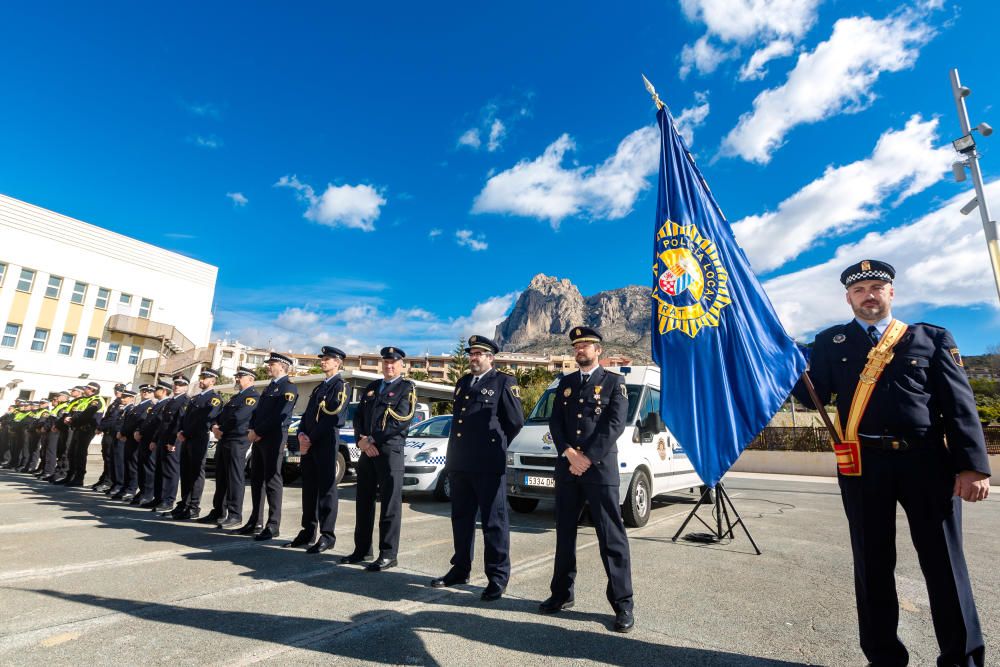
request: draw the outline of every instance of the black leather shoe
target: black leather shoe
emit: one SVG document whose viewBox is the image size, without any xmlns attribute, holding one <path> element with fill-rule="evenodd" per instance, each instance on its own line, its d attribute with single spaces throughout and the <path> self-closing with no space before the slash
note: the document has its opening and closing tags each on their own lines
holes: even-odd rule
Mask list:
<svg viewBox="0 0 1000 667">
<path fill-rule="evenodd" d="M 105 484 L 101 484 L 92 489 L 96 492 L 101 493 L 105 493 L 111 488 L 110 485 Z"/>
<path fill-rule="evenodd" d="M 180 518 L 180 520 L 193 521 L 198 521 L 200 514 L 200 508 L 187 508 L 183 513 Z"/>
<path fill-rule="evenodd" d="M 281 545 L 285 548 L 296 548 L 305 546 L 309 545 L 311 541 L 309 537 L 301 530 L 294 539 L 290 542 Z"/>
<path fill-rule="evenodd" d="M 154 509 L 160 504 L 157 500 L 153 499 L 148 501 L 147 501 L 140 504 L 140 508 L 145 509 Z"/>
<path fill-rule="evenodd" d="M 264 528 L 261 532 L 254 536 L 254 541 L 266 541 L 278 537 L 279 535 L 278 531 L 271 531 L 270 528 Z"/>
<path fill-rule="evenodd" d="M 213 510 L 208 514 L 202 517 L 197 519 L 197 522 L 203 524 L 216 524 L 220 522 L 221 515 Z"/>
<path fill-rule="evenodd" d="M 635 622 L 633 612 L 630 610 L 621 610 L 616 613 L 613 630 L 622 633 L 627 633 L 632 631 Z"/>
<path fill-rule="evenodd" d="M 566 609 L 572 608 L 574 605 L 574 600 L 559 600 L 554 597 L 550 597 L 539 604 L 539 611 L 544 614 L 553 614 Z"/>
<path fill-rule="evenodd" d="M 248 523 L 233 532 L 239 535 L 254 535 L 262 530 L 263 526 L 256 524 Z"/>
<path fill-rule="evenodd" d="M 116 498 L 124 502 L 131 503 L 131 501 L 135 498 L 134 494 L 128 493 L 121 495 L 120 499 L 116 497 Z"/>
<path fill-rule="evenodd" d="M 321 553 L 333 547 L 335 543 L 335 539 L 325 536 L 321 536 L 318 541 L 313 544 L 306 551 L 306 553 L 313 554 Z"/>
<path fill-rule="evenodd" d="M 398 565 L 398 561 L 394 558 L 381 557 L 373 562 L 368 564 L 365 569 L 370 572 L 380 572 L 389 569 Z"/>
<path fill-rule="evenodd" d="M 505 591 L 505 587 L 491 581 L 481 594 L 481 601 L 492 602 L 501 599 Z"/>
<path fill-rule="evenodd" d="M 220 522 L 217 527 L 220 529 L 232 529 L 242 524 L 242 519 L 235 517 L 227 517 L 224 521 Z"/>
<path fill-rule="evenodd" d="M 354 564 L 363 562 L 369 560 L 374 556 L 370 553 L 363 555 L 356 552 L 349 555 L 341 557 L 339 562 L 342 564 Z"/>
<path fill-rule="evenodd" d="M 165 514 L 169 514 L 173 504 L 161 502 L 151 509 L 154 512 Z"/>
<path fill-rule="evenodd" d="M 67 482 L 66 481 L 65 486 L 70 487 L 82 487 L 83 485 L 82 481 L 75 480 L 71 480 Z"/>
<path fill-rule="evenodd" d="M 447 587 L 469 583 L 470 578 L 468 574 L 463 575 L 452 570 L 442 577 L 433 579 L 430 583 L 430 587 L 438 588 Z"/>
<path fill-rule="evenodd" d="M 142 500 L 141 496 L 136 496 L 130 501 L 130 505 L 137 505 L 135 506 L 141 505 L 143 501 Z"/>
</svg>

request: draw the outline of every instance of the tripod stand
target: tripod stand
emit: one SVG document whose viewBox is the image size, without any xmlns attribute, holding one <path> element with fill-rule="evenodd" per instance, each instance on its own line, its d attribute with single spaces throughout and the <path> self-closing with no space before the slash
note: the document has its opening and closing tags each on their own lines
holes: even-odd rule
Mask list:
<svg viewBox="0 0 1000 667">
<path fill-rule="evenodd" d="M 762 553 L 748 530 L 744 521 L 737 511 L 724 487 L 720 481 L 715 488 L 715 499 L 712 514 L 715 520 L 714 527 L 697 514 L 702 505 L 713 489 L 710 487 L 706 487 L 699 500 L 673 537 L 671 541 L 675 542 L 693 518 L 698 520 L 711 532 L 705 541 L 709 543 L 717 543 L 727 538 L 734 539 L 734 530 L 737 525 L 741 526 L 758 556 Z M 734 522 L 730 517 L 730 511 L 735 518 Z M 725 522 L 725 531 L 722 529 Z"/>
</svg>

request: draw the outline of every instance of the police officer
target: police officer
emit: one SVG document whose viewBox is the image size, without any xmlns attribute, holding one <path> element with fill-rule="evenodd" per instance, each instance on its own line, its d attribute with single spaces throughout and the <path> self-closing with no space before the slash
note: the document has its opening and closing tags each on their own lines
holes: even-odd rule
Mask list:
<svg viewBox="0 0 1000 667">
<path fill-rule="evenodd" d="M 377 572 L 396 566 L 401 523 L 401 498 L 403 475 L 403 451 L 407 429 L 412 421 L 416 406 L 416 387 L 401 375 L 405 353 L 397 347 L 386 347 L 381 349 L 383 379 L 370 383 L 363 392 L 354 420 L 355 433 L 361 454 L 357 467 L 355 547 L 353 552 L 341 559 L 341 563 L 359 563 L 370 557 L 375 516 L 376 494 L 380 501 L 379 536 L 379 558 L 366 566 L 366 570 Z"/>
<path fill-rule="evenodd" d="M 108 401 L 101 395 L 101 385 L 96 382 L 90 382 L 85 385 L 79 410 L 70 413 L 70 425 L 73 429 L 73 438 L 70 443 L 69 470 L 66 479 L 66 486 L 83 486 L 83 480 L 87 473 L 87 456 L 90 450 L 90 444 L 97 430 L 97 422 L 108 406 Z"/>
<path fill-rule="evenodd" d="M 259 394 L 253 387 L 255 377 L 253 369 L 239 365 L 234 377 L 236 392 L 223 407 L 211 428 L 217 440 L 216 467 L 216 488 L 213 500 L 213 509 L 209 516 L 214 515 L 220 529 L 231 528 L 241 525 L 245 486 L 245 467 L 250 444 L 247 438 L 250 419 L 259 399 Z"/>
<path fill-rule="evenodd" d="M 509 538 L 509 522 L 506 497 L 506 448 L 523 426 L 524 418 L 518 386 L 512 375 L 493 369 L 493 360 L 499 347 L 489 337 L 474 335 L 469 338 L 468 347 L 470 373 L 457 381 L 454 399 L 454 421 L 449 438 L 445 474 L 449 475 L 452 529 L 455 549 L 448 574 L 430 581 L 434 588 L 468 582 L 472 564 L 477 511 L 481 517 L 484 542 L 484 562 L 488 583 L 480 598 L 486 601 L 499 600 L 505 590 L 510 575 Z"/>
<path fill-rule="evenodd" d="M 76 386 L 70 389 L 70 398 L 65 409 L 62 414 L 61 424 L 59 425 L 60 433 L 60 438 L 57 444 L 57 458 L 56 471 L 50 483 L 57 484 L 65 484 L 68 480 L 69 458 L 73 436 L 73 430 L 71 424 L 71 417 L 73 413 L 81 409 L 84 399 L 83 394 L 85 387 L 81 386 Z"/>
<path fill-rule="evenodd" d="M 121 490 L 111 496 L 115 500 L 122 500 L 130 503 L 135 497 L 139 482 L 139 449 L 141 445 L 136 439 L 144 422 L 149 416 L 153 409 L 153 395 L 155 387 L 150 384 L 144 384 L 139 387 L 139 400 L 132 409 L 123 415 L 122 423 L 118 432 L 118 440 L 124 444 L 124 479 Z"/>
<path fill-rule="evenodd" d="M 8 404 L 6 413 L 0 417 L 0 468 L 6 468 L 10 451 L 10 444 L 11 432 L 10 432 L 17 409 L 17 403 Z"/>
<path fill-rule="evenodd" d="M 157 457 L 158 453 L 156 438 L 158 432 L 161 427 L 167 396 L 172 393 L 173 385 L 169 380 L 159 379 L 154 386 L 153 407 L 148 416 L 142 423 L 138 431 L 135 435 L 138 446 L 139 460 L 139 489 L 130 503 L 134 505 L 147 506 L 155 501 L 156 494 L 156 472 L 158 465 Z"/>
<path fill-rule="evenodd" d="M 302 489 L 303 506 L 302 513 L 302 529 L 293 541 L 283 546 L 290 547 L 308 546 L 307 553 L 321 553 L 335 545 L 335 526 L 338 512 L 337 459 L 339 429 L 345 424 L 351 389 L 341 376 L 340 371 L 346 354 L 341 349 L 331 346 L 323 346 L 318 356 L 320 366 L 326 377 L 313 391 L 299 425 L 297 436 L 301 453 Z"/>
<path fill-rule="evenodd" d="M 111 436 L 110 467 L 108 486 L 103 489 L 103 493 L 110 496 L 116 495 L 124 488 L 125 480 L 125 443 L 124 439 L 119 438 L 125 417 L 134 407 L 134 402 L 137 392 L 124 387 L 121 391 L 121 397 L 117 406 L 109 409 L 102 420 L 101 427 L 105 434 Z"/>
<path fill-rule="evenodd" d="M 172 380 L 174 395 L 168 400 L 161 418 L 161 425 L 156 436 L 158 451 L 158 463 L 157 470 L 159 486 L 154 479 L 154 487 L 159 488 L 157 493 L 154 488 L 156 498 L 150 509 L 164 517 L 172 517 L 175 502 L 180 481 L 180 456 L 181 446 L 178 439 L 181 417 L 191 398 L 188 394 L 189 382 L 188 378 L 182 375 L 175 375 Z"/>
<path fill-rule="evenodd" d="M 927 585 L 932 618 L 941 653 L 938 665 L 984 665 L 984 644 L 961 542 L 961 500 L 975 502 L 988 497 L 990 469 L 984 439 L 972 393 L 955 340 L 946 329 L 923 323 L 907 325 L 892 317 L 895 269 L 885 262 L 869 259 L 848 267 L 840 276 L 855 319 L 817 334 L 812 350 L 809 374 L 823 406 L 835 393 L 842 444 L 838 446 L 838 479 L 851 536 L 861 648 L 873 665 L 907 665 L 908 653 L 897 634 L 899 612 L 895 584 L 895 522 L 897 502 L 904 508 Z M 803 382 L 793 392 L 805 405 L 815 407 Z"/>
<path fill-rule="evenodd" d="M 282 468 L 286 446 L 287 430 L 298 395 L 297 389 L 288 376 L 288 372 L 292 365 L 292 359 L 273 351 L 265 362 L 271 381 L 262 393 L 250 421 L 248 439 L 252 443 L 251 458 L 251 481 L 252 513 L 246 524 L 236 531 L 240 534 L 255 535 L 256 541 L 267 541 L 279 535 L 283 486 Z M 269 508 L 267 524 L 261 529 L 262 502 L 265 491 Z"/>
<path fill-rule="evenodd" d="M 617 456 L 617 439 L 624 432 L 628 406 L 627 393 L 623 376 L 607 371 L 599 365 L 602 337 L 595 329 L 581 326 L 572 329 L 570 335 L 579 371 L 563 376 L 556 390 L 549 424 L 551 436 L 559 454 L 555 467 L 556 525 L 557 541 L 553 576 L 550 584 L 551 596 L 540 604 L 541 613 L 554 613 L 574 605 L 577 526 L 584 504 L 588 504 L 599 543 L 601 559 L 608 577 L 607 597 L 615 613 L 614 631 L 629 632 L 634 628 L 633 603 L 629 546 L 621 515 L 619 492 L 620 477 Z"/>
<path fill-rule="evenodd" d="M 221 410 L 223 401 L 214 390 L 214 386 L 220 375 L 219 371 L 206 367 L 200 372 L 198 383 L 201 392 L 190 400 L 180 415 L 180 427 L 177 434 L 177 440 L 180 444 L 181 497 L 171 515 L 174 519 L 181 520 L 197 519 L 200 514 L 200 502 L 203 491 L 205 478 L 204 464 L 207 453 L 211 425 Z"/>
<path fill-rule="evenodd" d="M 102 472 L 98 480 L 91 488 L 95 491 L 102 492 L 110 488 L 111 471 L 113 467 L 112 457 L 114 442 L 114 434 L 109 434 L 105 428 L 105 424 L 110 424 L 108 417 L 109 413 L 117 412 L 121 403 L 121 393 L 125 388 L 124 383 L 117 383 L 114 387 L 114 397 L 104 412 L 98 424 L 98 432 L 101 436 L 101 450 L 103 465 Z"/>
</svg>

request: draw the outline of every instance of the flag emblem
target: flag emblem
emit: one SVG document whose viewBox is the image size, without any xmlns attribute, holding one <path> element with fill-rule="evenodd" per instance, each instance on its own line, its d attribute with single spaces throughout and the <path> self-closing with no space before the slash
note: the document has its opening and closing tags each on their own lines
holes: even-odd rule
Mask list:
<svg viewBox="0 0 1000 667">
<path fill-rule="evenodd" d="M 718 327 L 721 309 L 731 303 L 728 288 L 728 275 L 713 241 L 702 236 L 695 224 L 683 225 L 667 220 L 656 233 L 657 261 L 653 269 L 657 282 L 652 295 L 657 302 L 657 328 L 660 334 L 677 329 L 693 339 L 703 327 Z"/>
</svg>

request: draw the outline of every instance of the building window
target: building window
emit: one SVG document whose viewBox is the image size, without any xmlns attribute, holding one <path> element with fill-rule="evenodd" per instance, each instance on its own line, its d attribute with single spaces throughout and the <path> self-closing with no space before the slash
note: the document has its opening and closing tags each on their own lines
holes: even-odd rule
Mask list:
<svg viewBox="0 0 1000 667">
<path fill-rule="evenodd" d="M 97 337 L 87 337 L 86 344 L 83 355 L 84 359 L 96 359 L 99 341 Z"/>
<path fill-rule="evenodd" d="M 126 306 L 130 306 L 132 299 L 132 295 L 124 293 L 120 294 L 119 304 Z"/>
<path fill-rule="evenodd" d="M 0 263 L 0 286 L 2 286 L 4 281 L 4 278 L 6 274 L 7 265 L 4 263 Z"/>
<path fill-rule="evenodd" d="M 76 341 L 76 334 L 64 333 L 61 340 L 59 342 L 59 353 L 68 357 L 69 355 L 73 354 L 73 345 Z"/>
<path fill-rule="evenodd" d="M 22 268 L 19 280 L 17 286 L 18 291 L 30 293 L 32 289 L 35 276 L 35 271 L 28 269 Z"/>
<path fill-rule="evenodd" d="M 107 288 L 99 287 L 96 302 L 96 308 L 101 309 L 107 309 L 110 296 L 110 290 Z"/>
<path fill-rule="evenodd" d="M 45 292 L 45 297 L 53 299 L 58 299 L 61 292 L 61 288 L 63 283 L 63 278 L 58 276 L 52 275 L 49 279 Z"/>
<path fill-rule="evenodd" d="M 71 302 L 75 304 L 83 304 L 84 300 L 85 300 L 88 284 L 77 281 L 76 280 L 71 298 Z"/>
<path fill-rule="evenodd" d="M 46 347 L 49 333 L 49 329 L 37 328 L 36 327 L 31 345 L 31 351 L 44 352 Z"/>
<path fill-rule="evenodd" d="M 233 357 L 233 352 L 231 351 L 223 351 L 221 356 L 222 360 L 231 360 Z"/>
<path fill-rule="evenodd" d="M 128 364 L 133 365 L 138 364 L 141 348 L 139 345 L 132 345 L 130 349 L 128 360 Z"/>
<path fill-rule="evenodd" d="M 106 360 L 109 362 L 117 362 L 119 357 L 120 349 L 120 343 L 110 343 L 108 349 Z"/>
<path fill-rule="evenodd" d="M 139 317 L 145 320 L 149 320 L 149 315 L 153 310 L 153 299 L 144 299 L 139 302 Z"/>
<path fill-rule="evenodd" d="M 19 324 L 7 323 L 4 332 L 2 340 L 0 340 L 0 346 L 8 348 L 12 348 L 16 347 L 21 327 Z"/>
</svg>

